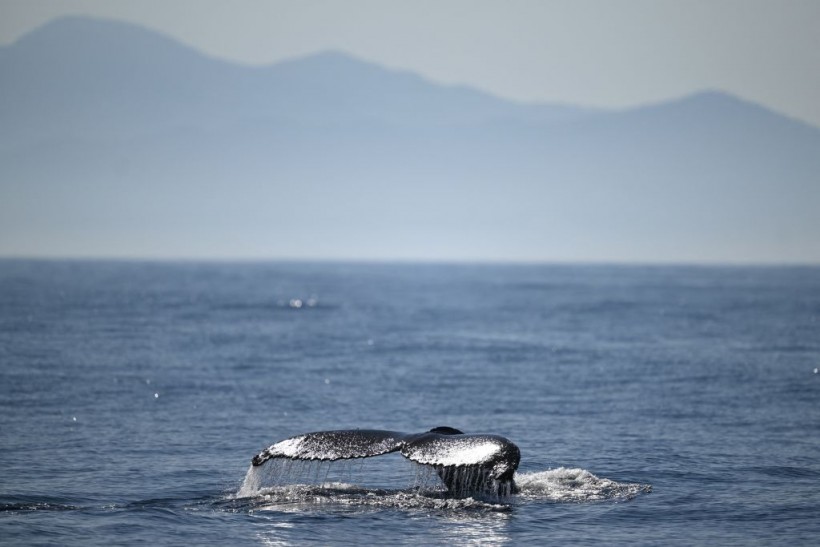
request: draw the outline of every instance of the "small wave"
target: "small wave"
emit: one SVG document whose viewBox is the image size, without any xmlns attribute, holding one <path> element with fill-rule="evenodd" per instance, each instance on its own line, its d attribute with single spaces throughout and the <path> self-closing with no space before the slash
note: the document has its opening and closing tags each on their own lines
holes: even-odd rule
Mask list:
<svg viewBox="0 0 820 547">
<path fill-rule="evenodd" d="M 64 503 L 55 499 L 47 498 L 19 498 L 17 499 L 11 499 L 4 501 L 0 501 L 0 513 L 5 512 L 21 512 L 44 511 L 71 511 L 80 509 L 80 507 L 72 504 Z"/>
<path fill-rule="evenodd" d="M 600 478 L 583 469 L 561 467 L 556 469 L 538 472 L 517 474 L 515 479 L 520 491 L 519 496 L 530 498 L 545 499 L 561 502 L 579 502 L 615 499 L 631 499 L 642 493 L 647 493 L 651 491 L 651 485 L 632 483 L 621 483 L 605 478 Z"/>
<path fill-rule="evenodd" d="M 749 468 L 749 471 L 777 478 L 796 479 L 815 479 L 820 478 L 820 471 L 804 467 L 788 466 L 757 466 Z"/>
</svg>

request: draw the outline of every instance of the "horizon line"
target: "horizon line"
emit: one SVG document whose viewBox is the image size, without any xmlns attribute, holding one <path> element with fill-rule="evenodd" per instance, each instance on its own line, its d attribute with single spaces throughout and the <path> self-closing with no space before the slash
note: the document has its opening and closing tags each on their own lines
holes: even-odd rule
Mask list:
<svg viewBox="0 0 820 547">
<path fill-rule="evenodd" d="M 681 259 L 657 260 L 631 259 L 562 259 L 558 258 L 528 259 L 459 258 L 387 257 L 263 257 L 241 256 L 232 257 L 180 256 L 32 255 L 0 254 L 0 262 L 56 262 L 176 264 L 212 264 L 235 265 L 268 264 L 362 265 L 433 266 L 469 266 L 486 267 L 499 266 L 522 267 L 549 266 L 666 268 L 789 268 L 820 268 L 820 261 L 800 260 L 729 260 L 725 261 Z"/>
</svg>

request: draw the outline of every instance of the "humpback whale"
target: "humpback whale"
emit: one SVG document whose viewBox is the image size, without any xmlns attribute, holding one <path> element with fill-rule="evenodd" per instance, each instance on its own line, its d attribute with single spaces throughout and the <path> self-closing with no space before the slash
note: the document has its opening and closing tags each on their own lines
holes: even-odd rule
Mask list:
<svg viewBox="0 0 820 547">
<path fill-rule="evenodd" d="M 475 494 L 509 495 L 517 491 L 513 478 L 520 461 L 520 451 L 516 445 L 502 436 L 487 434 L 466 434 L 452 427 L 436 427 L 426 432 L 411 434 L 393 431 L 362 429 L 313 432 L 288 438 L 274 444 L 253 457 L 252 466 L 260 466 L 270 459 L 282 458 L 297 460 L 331 461 L 376 456 L 398 451 L 406 458 L 420 464 L 433 467 L 446 487 L 449 495 L 460 497 Z"/>
</svg>

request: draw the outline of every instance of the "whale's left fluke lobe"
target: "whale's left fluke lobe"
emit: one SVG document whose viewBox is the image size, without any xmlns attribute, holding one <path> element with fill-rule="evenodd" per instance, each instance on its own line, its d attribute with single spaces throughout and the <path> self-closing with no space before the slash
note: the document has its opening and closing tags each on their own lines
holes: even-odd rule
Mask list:
<svg viewBox="0 0 820 547">
<path fill-rule="evenodd" d="M 272 458 L 284 458 L 302 460 L 310 460 L 331 461 L 343 459 L 360 458 L 375 456 L 393 452 L 400 449 L 407 435 L 399 432 L 379 430 L 340 430 L 316 432 L 292 437 L 279 442 L 264 450 L 253 458 L 252 464 L 257 467 Z"/>
</svg>

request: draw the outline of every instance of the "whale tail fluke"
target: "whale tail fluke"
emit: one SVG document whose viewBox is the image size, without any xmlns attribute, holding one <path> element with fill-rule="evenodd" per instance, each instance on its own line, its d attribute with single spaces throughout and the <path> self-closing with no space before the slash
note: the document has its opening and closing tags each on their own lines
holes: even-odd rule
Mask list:
<svg viewBox="0 0 820 547">
<path fill-rule="evenodd" d="M 252 466 L 259 466 L 274 458 L 327 461 L 370 457 L 398 451 L 406 458 L 417 463 L 433 467 L 450 492 L 457 495 L 465 495 L 471 492 L 481 492 L 504 495 L 516 492 L 513 476 L 520 462 L 520 452 L 517 446 L 506 438 L 496 435 L 467 435 L 454 428 L 441 426 L 424 433 L 414 434 L 381 430 L 341 430 L 314 432 L 289 438 L 272 445 L 252 458 Z"/>
</svg>

